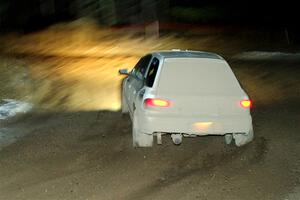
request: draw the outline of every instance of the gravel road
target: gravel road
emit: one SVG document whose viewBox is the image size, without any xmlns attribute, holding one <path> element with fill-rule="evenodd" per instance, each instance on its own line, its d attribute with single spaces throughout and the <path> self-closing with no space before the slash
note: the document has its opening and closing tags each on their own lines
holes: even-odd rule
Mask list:
<svg viewBox="0 0 300 200">
<path fill-rule="evenodd" d="M 241 82 L 255 102 L 252 111 L 254 121 L 255 141 L 243 147 L 226 146 L 223 138 L 214 136 L 185 139 L 181 146 L 174 146 L 169 138 L 163 136 L 163 145 L 144 149 L 135 149 L 131 147 L 131 124 L 128 116 L 122 116 L 119 111 L 91 110 L 93 111 L 45 112 L 36 111 L 2 122 L 1 126 L 27 135 L 0 151 L 0 199 L 11 200 L 54 200 L 62 199 L 97 200 L 101 199 L 110 200 L 170 199 L 185 200 L 201 199 L 216 200 L 255 200 L 259 199 L 268 200 L 300 199 L 299 193 L 300 153 L 299 76 L 299 62 L 243 61 L 231 60 L 230 63 Z"/>
</svg>

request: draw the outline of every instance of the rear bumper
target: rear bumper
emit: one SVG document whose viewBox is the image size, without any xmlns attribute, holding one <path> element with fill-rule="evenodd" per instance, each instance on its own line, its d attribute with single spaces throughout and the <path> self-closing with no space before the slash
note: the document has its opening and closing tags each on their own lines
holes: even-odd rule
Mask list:
<svg viewBox="0 0 300 200">
<path fill-rule="evenodd" d="M 179 133 L 183 133 L 193 135 L 223 135 L 227 133 L 247 133 L 252 127 L 252 119 L 251 115 L 235 116 L 221 116 L 189 117 L 185 117 L 179 116 L 175 117 L 157 116 L 151 116 L 146 113 L 141 113 L 138 118 L 139 130 L 144 133 L 151 134 L 155 132 Z"/>
</svg>

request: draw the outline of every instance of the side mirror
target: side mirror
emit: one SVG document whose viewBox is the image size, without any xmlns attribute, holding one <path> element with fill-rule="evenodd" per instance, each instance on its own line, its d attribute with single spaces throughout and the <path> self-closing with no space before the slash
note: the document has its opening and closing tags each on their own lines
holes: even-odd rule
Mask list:
<svg viewBox="0 0 300 200">
<path fill-rule="evenodd" d="M 125 75 L 129 75 L 128 69 L 120 69 L 119 72 L 120 74 Z"/>
</svg>

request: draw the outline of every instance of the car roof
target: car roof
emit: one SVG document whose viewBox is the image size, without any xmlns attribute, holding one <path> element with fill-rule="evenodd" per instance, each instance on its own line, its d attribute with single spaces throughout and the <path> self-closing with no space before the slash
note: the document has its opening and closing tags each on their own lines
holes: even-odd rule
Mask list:
<svg viewBox="0 0 300 200">
<path fill-rule="evenodd" d="M 169 50 L 167 51 L 162 51 L 154 52 L 151 54 L 155 55 L 155 54 L 164 58 L 200 58 L 215 59 L 224 60 L 222 57 L 217 54 L 209 52 L 201 51 L 182 50 Z"/>
</svg>

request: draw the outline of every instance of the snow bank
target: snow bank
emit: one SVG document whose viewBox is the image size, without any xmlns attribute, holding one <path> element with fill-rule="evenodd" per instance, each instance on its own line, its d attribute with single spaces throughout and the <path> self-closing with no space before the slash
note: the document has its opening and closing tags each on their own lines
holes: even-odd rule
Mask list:
<svg viewBox="0 0 300 200">
<path fill-rule="evenodd" d="M 10 99 L 5 99 L 0 101 L 0 121 L 10 117 L 12 117 L 19 113 L 25 113 L 32 109 L 33 105 L 29 103 L 21 101 Z M 9 145 L 15 142 L 16 141 L 25 134 L 23 131 L 17 131 L 12 128 L 6 128 L 0 127 L 0 150 L 4 147 Z"/>
<path fill-rule="evenodd" d="M 250 52 L 244 52 L 236 55 L 232 58 L 238 59 L 245 60 L 300 60 L 300 53 L 293 53 L 275 52 L 256 51 L 248 51 Z"/>
<path fill-rule="evenodd" d="M 3 119 L 5 119 L 13 116 L 19 113 L 25 113 L 32 109 L 33 105 L 29 103 L 21 101 L 10 99 L 4 99 L 0 104 L 0 120 Z"/>
</svg>

